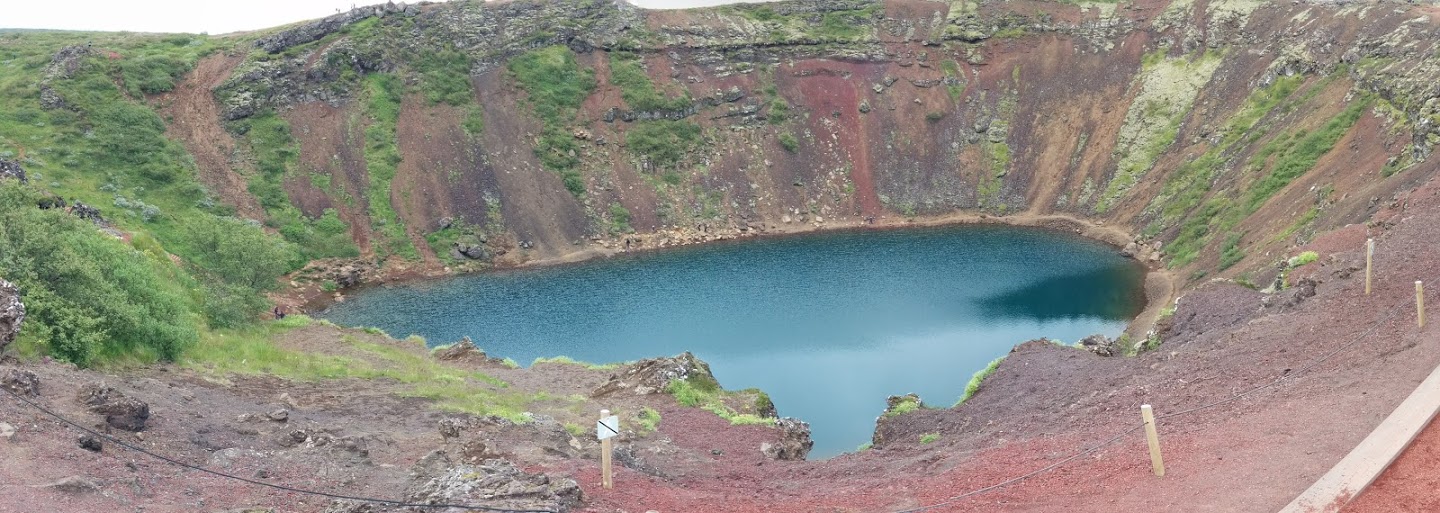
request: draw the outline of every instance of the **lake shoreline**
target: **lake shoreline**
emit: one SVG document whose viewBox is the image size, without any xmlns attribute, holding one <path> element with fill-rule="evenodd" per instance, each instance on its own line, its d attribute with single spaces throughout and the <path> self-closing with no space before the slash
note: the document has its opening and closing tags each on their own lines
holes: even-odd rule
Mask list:
<svg viewBox="0 0 1440 513">
<path fill-rule="evenodd" d="M 1144 280 L 1145 306 L 1129 323 L 1124 333 L 1134 339 L 1143 339 L 1153 330 L 1163 311 L 1174 303 L 1180 293 L 1173 273 L 1163 266 L 1158 249 L 1141 244 L 1128 230 L 1063 214 L 1037 214 L 1023 213 L 1001 216 L 962 212 L 941 215 L 906 217 L 844 218 L 826 222 L 771 224 L 753 229 L 720 230 L 700 238 L 681 236 L 679 231 L 649 233 L 594 240 L 585 247 L 562 255 L 476 270 L 459 270 L 443 265 L 407 263 L 381 269 L 375 277 L 343 292 L 327 292 L 314 287 L 302 287 L 271 296 L 275 301 L 293 310 L 310 313 L 321 311 L 353 294 L 375 287 L 434 280 L 442 278 L 536 268 L 547 268 L 577 265 L 623 255 L 637 255 L 683 248 L 757 240 L 833 233 L 966 226 L 1009 226 L 1041 229 L 1072 234 L 1109 245 L 1147 269 Z M 623 241 L 634 241 L 627 250 Z"/>
</svg>

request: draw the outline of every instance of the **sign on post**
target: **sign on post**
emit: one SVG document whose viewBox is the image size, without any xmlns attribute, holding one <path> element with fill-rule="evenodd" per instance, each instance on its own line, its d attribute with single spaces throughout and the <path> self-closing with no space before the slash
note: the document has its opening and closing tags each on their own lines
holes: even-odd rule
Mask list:
<svg viewBox="0 0 1440 513">
<path fill-rule="evenodd" d="M 602 441 L 618 435 L 619 433 L 619 427 L 618 416 L 613 415 L 609 415 L 603 417 L 597 421 L 597 438 Z M 602 410 L 602 415 L 608 414 L 608 410 Z"/>
<path fill-rule="evenodd" d="M 597 437 L 601 442 L 602 448 L 602 486 L 607 489 L 613 488 L 612 456 L 613 450 L 613 443 L 612 438 L 619 434 L 619 423 L 618 416 L 610 415 L 610 410 L 600 410 L 601 418 L 596 422 Z"/>
</svg>

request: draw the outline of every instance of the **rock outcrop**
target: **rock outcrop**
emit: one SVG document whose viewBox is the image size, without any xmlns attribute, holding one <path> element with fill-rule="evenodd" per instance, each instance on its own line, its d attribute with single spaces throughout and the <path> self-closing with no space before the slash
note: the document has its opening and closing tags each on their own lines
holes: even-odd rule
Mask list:
<svg viewBox="0 0 1440 513">
<path fill-rule="evenodd" d="M 687 351 L 675 357 L 648 359 L 638 361 L 628 365 L 618 373 L 611 376 L 608 382 L 595 389 L 590 396 L 594 398 L 607 397 L 623 391 L 628 391 L 636 395 L 643 395 L 661 393 L 666 391 L 671 382 L 679 380 L 688 380 L 695 378 L 714 383 L 715 379 L 707 363 L 703 362 Z"/>
<path fill-rule="evenodd" d="M 1096 334 L 1084 338 L 1079 342 L 1080 347 L 1088 351 L 1097 355 L 1107 357 L 1114 356 L 1119 353 L 1116 342 L 1102 335 Z"/>
<path fill-rule="evenodd" d="M 24 170 L 18 162 L 5 159 L 0 159 L 0 180 L 7 179 L 15 179 L 22 183 L 27 183 L 28 179 Z"/>
<path fill-rule="evenodd" d="M 20 395 L 29 397 L 38 396 L 40 392 L 40 383 L 38 377 L 32 372 L 22 369 L 9 368 L 5 369 L 0 369 L 0 386 L 12 392 Z"/>
<path fill-rule="evenodd" d="M 780 439 L 776 442 L 763 442 L 760 448 L 761 452 L 768 458 L 777 460 L 794 461 L 804 460 L 814 444 L 808 423 L 789 417 L 778 419 L 776 426 L 780 432 Z"/>
<path fill-rule="evenodd" d="M 18 337 L 26 315 L 25 305 L 21 302 L 18 289 L 15 285 L 0 278 L 0 352 Z"/>
<path fill-rule="evenodd" d="M 148 404 L 143 401 L 127 396 L 123 393 L 100 382 L 94 382 L 82 386 L 77 396 L 77 401 L 86 406 L 91 412 L 104 416 L 106 424 L 112 428 L 135 432 L 143 431 L 150 416 Z"/>
<path fill-rule="evenodd" d="M 507 460 L 491 459 L 479 464 L 455 463 L 445 451 L 434 451 L 424 457 L 412 467 L 410 484 L 406 491 L 404 500 L 411 503 L 432 504 L 484 504 L 489 507 L 516 510 L 532 510 L 566 512 L 583 503 L 583 492 L 572 478 L 553 478 L 545 474 L 524 472 Z M 370 513 L 407 512 L 412 510 L 351 501 L 336 500 L 326 509 L 326 513 Z"/>
</svg>

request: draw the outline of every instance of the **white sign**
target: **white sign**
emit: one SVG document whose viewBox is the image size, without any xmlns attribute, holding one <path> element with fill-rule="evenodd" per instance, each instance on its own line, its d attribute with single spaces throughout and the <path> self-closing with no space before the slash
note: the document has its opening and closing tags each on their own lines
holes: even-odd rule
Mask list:
<svg viewBox="0 0 1440 513">
<path fill-rule="evenodd" d="M 612 415 L 600 419 L 597 423 L 597 436 L 599 440 L 604 440 L 615 436 L 619 434 L 619 425 L 618 416 Z"/>
</svg>

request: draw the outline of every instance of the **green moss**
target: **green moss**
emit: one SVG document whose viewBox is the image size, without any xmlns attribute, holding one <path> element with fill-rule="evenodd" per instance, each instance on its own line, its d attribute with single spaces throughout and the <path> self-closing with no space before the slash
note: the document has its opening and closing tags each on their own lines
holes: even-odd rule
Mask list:
<svg viewBox="0 0 1440 513">
<path fill-rule="evenodd" d="M 933 443 L 939 440 L 942 436 L 938 433 L 928 433 L 922 434 L 919 439 L 919 443 L 923 445 Z"/>
</svg>

